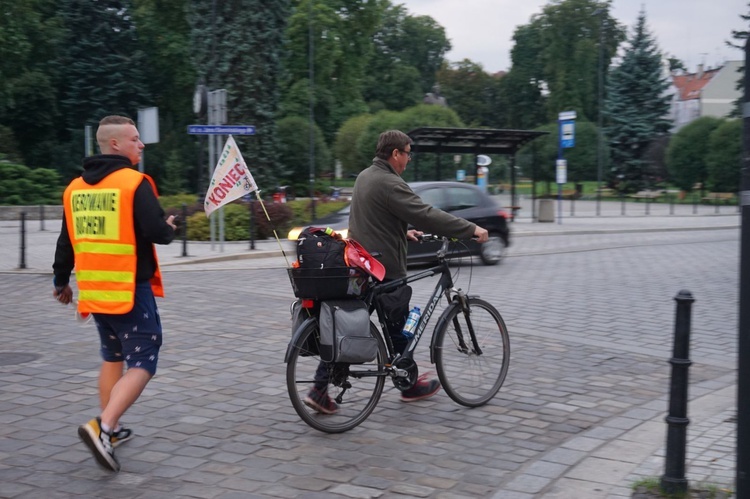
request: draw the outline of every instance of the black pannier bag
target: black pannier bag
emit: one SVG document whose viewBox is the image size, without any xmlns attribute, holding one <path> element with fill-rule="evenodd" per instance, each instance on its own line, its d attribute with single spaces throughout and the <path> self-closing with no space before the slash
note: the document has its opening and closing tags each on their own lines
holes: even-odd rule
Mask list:
<svg viewBox="0 0 750 499">
<path fill-rule="evenodd" d="M 363 363 L 372 361 L 376 358 L 378 350 L 378 344 L 370 329 L 370 314 L 366 302 L 356 300 L 330 300 L 321 302 L 319 323 L 320 331 L 320 359 L 327 362 L 348 363 Z"/>
</svg>

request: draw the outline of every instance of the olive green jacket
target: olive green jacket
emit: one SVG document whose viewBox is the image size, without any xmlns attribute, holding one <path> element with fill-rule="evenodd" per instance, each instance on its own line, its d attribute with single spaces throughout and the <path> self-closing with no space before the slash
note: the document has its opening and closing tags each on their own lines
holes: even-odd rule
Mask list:
<svg viewBox="0 0 750 499">
<path fill-rule="evenodd" d="M 375 157 L 372 165 L 358 175 L 353 190 L 349 221 L 349 236 L 361 244 L 370 252 L 378 252 L 382 255 L 380 259 L 386 270 L 386 279 L 395 279 L 406 276 L 407 232 L 408 225 L 427 233 L 465 239 L 472 237 L 476 228 L 475 224 L 454 216 L 423 202 L 411 189 L 386 160 Z"/>
</svg>

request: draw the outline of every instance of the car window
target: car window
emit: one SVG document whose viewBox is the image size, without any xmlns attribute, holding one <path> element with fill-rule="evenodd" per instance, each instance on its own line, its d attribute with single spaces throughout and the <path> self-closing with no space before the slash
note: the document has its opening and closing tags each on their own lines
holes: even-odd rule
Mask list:
<svg viewBox="0 0 750 499">
<path fill-rule="evenodd" d="M 446 210 L 443 189 L 439 188 L 429 188 L 417 193 L 420 197 L 425 203 L 442 210 Z"/>
<path fill-rule="evenodd" d="M 478 206 L 482 203 L 479 195 L 476 190 L 468 188 L 456 187 L 449 187 L 446 191 L 448 201 L 444 210 L 449 211 L 454 211 L 461 210 Z"/>
</svg>

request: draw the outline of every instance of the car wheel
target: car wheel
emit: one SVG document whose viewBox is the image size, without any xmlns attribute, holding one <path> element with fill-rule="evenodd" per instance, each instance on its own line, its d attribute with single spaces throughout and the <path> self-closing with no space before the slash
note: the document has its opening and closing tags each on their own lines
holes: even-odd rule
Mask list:
<svg viewBox="0 0 750 499">
<path fill-rule="evenodd" d="M 505 254 L 506 250 L 506 246 L 502 238 L 496 233 L 490 234 L 487 242 L 481 244 L 480 249 L 480 258 L 485 265 L 495 265 L 501 261 Z"/>
</svg>

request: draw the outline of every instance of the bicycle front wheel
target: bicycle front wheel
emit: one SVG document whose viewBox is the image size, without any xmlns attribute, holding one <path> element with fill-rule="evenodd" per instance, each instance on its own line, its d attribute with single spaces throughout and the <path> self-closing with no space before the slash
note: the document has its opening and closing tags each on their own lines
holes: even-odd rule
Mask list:
<svg viewBox="0 0 750 499">
<path fill-rule="evenodd" d="M 290 400 L 295 410 L 304 422 L 313 428 L 326 433 L 339 433 L 347 431 L 362 423 L 372 412 L 377 405 L 384 386 L 386 375 L 384 367 L 387 357 L 385 344 L 374 325 L 370 323 L 371 334 L 378 340 L 378 354 L 373 362 L 361 364 L 346 364 L 322 362 L 319 355 L 319 347 L 320 335 L 317 321 L 309 321 L 289 352 L 287 368 L 287 386 Z"/>
<path fill-rule="evenodd" d="M 457 301 L 444 312 L 435 331 L 434 348 L 436 369 L 444 391 L 458 404 L 469 407 L 477 407 L 485 404 L 494 397 L 501 387 L 507 374 L 510 357 L 510 345 L 508 332 L 503 320 L 498 311 L 489 303 L 478 298 L 467 298 L 468 310 L 464 311 Z"/>
</svg>

